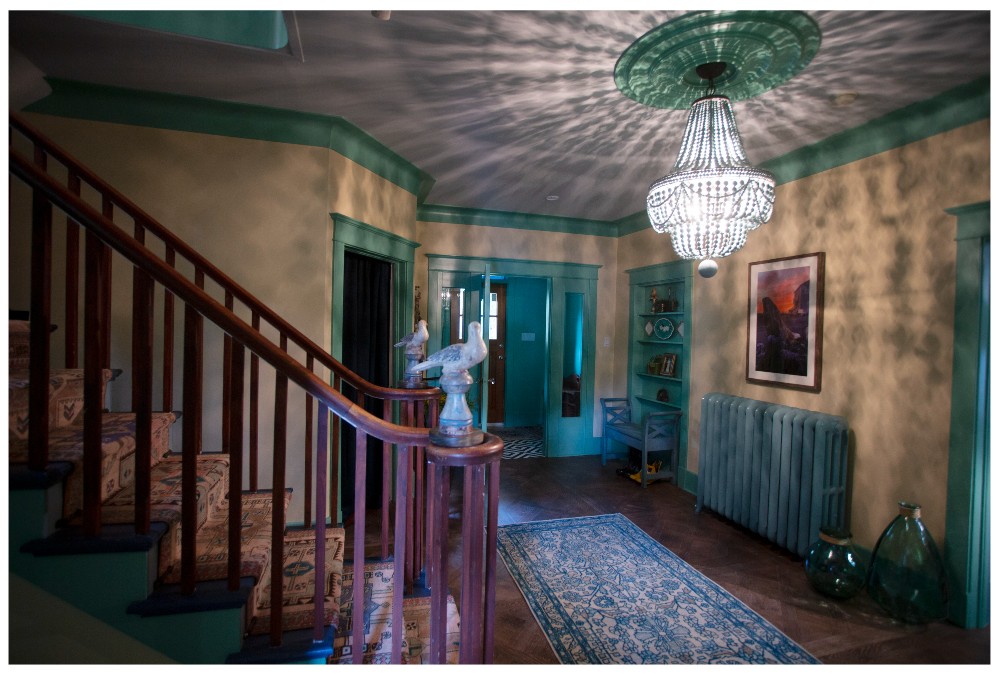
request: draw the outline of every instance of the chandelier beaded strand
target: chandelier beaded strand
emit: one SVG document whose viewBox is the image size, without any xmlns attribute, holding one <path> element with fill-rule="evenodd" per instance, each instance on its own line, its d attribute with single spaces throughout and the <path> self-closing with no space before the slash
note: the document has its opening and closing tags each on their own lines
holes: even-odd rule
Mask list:
<svg viewBox="0 0 1000 679">
<path fill-rule="evenodd" d="M 710 83 L 709 94 L 693 102 L 679 153 L 673 171 L 651 185 L 647 198 L 647 212 L 654 231 L 670 234 L 674 249 L 681 258 L 706 260 L 729 255 L 744 246 L 748 232 L 769 221 L 773 210 L 775 182 L 772 173 L 749 165 L 738 130 L 730 98 L 714 93 L 714 80 L 725 71 L 726 63 L 715 62 L 697 66 L 698 76 Z"/>
</svg>

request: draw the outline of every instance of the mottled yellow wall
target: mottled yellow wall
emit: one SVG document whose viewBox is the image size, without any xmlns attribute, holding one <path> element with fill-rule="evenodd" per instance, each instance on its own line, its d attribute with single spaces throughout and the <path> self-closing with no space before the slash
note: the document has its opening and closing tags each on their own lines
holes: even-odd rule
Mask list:
<svg viewBox="0 0 1000 679">
<path fill-rule="evenodd" d="M 600 430 L 600 397 L 612 395 L 616 378 L 614 371 L 616 346 L 627 350 L 627 325 L 615 324 L 615 307 L 622 300 L 618 283 L 616 255 L 617 238 L 578 235 L 487 226 L 471 226 L 432 222 L 418 222 L 415 240 L 422 245 L 416 250 L 415 283 L 427 291 L 427 254 L 497 258 L 599 265 L 597 295 L 594 433 L 598 437 Z M 421 316 L 427 318 L 426 295 L 422 302 Z M 624 333 L 625 339 L 619 340 L 619 333 Z M 627 306 L 627 285 L 624 299 Z M 606 337 L 610 346 L 604 347 Z"/>
<path fill-rule="evenodd" d="M 927 527 L 940 543 L 944 537 L 950 409 L 955 267 L 955 219 L 943 211 L 947 208 L 989 199 L 989 121 L 983 121 L 778 187 L 773 220 L 749 236 L 745 249 L 719 262 L 719 273 L 709 280 L 695 276 L 692 300 L 692 360 L 688 467 L 697 472 L 700 399 L 707 392 L 718 391 L 846 416 L 853 433 L 852 531 L 859 542 L 870 547 L 896 513 L 896 500 L 905 499 L 921 504 Z M 811 252 L 826 252 L 822 390 L 819 394 L 754 385 L 745 382 L 748 263 Z M 620 239 L 620 270 L 664 260 L 648 254 L 659 237 L 648 230 Z M 616 372 L 624 373 L 620 350 Z"/>
<path fill-rule="evenodd" d="M 416 197 L 411 193 L 369 171 L 345 157 L 333 152 L 328 152 L 329 192 L 329 212 L 342 214 L 369 225 L 410 240 L 415 240 L 416 226 Z"/>
</svg>

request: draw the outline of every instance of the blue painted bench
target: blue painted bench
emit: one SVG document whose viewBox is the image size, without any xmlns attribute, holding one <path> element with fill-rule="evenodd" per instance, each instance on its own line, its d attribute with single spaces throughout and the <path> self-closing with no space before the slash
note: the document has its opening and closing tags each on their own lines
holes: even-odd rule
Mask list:
<svg viewBox="0 0 1000 679">
<path fill-rule="evenodd" d="M 675 479 L 677 460 L 679 420 L 682 410 L 674 408 L 648 413 L 638 422 L 632 422 L 631 404 L 628 398 L 601 398 L 603 416 L 602 429 L 601 457 L 602 465 L 607 463 L 607 445 L 609 441 L 617 441 L 641 452 L 640 470 L 641 484 L 644 489 L 648 481 Z M 648 468 L 648 456 L 652 452 L 661 453 L 664 458 L 660 471 L 655 473 L 650 472 Z"/>
</svg>

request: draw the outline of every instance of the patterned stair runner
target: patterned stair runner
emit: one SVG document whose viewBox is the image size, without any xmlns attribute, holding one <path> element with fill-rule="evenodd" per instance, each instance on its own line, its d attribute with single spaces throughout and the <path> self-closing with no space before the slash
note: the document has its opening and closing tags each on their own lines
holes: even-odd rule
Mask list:
<svg viewBox="0 0 1000 679">
<path fill-rule="evenodd" d="M 363 664 L 389 664 L 391 660 L 392 628 L 392 600 L 395 581 L 393 574 L 393 563 L 380 561 L 365 563 L 364 608 L 361 619 L 364 626 L 365 648 L 363 652 Z M 403 598 L 404 633 L 402 642 L 402 659 L 404 664 L 423 664 L 429 662 L 429 656 L 425 654 L 430 642 L 430 596 Z M 328 664 L 351 664 L 354 615 L 352 597 L 354 568 L 352 564 L 345 564 L 341 592 L 340 614 L 334 640 L 334 654 L 328 658 Z M 460 630 L 458 610 L 454 599 L 449 594 L 447 601 L 446 657 L 448 663 L 457 663 Z"/>
<path fill-rule="evenodd" d="M 105 413 L 103 420 L 102 445 L 102 500 L 106 500 L 124 487 L 131 485 L 135 466 L 135 415 L 131 413 Z M 81 462 L 83 457 L 83 427 L 81 421 L 70 426 L 51 430 L 49 438 L 49 458 L 53 461 Z M 177 413 L 154 413 L 152 431 L 154 464 L 169 452 L 169 428 L 177 419 Z M 82 510 L 82 466 L 76 463 L 74 470 L 65 483 L 63 516 L 70 517 Z M 28 443 L 26 439 L 16 438 L 10 441 L 9 462 L 14 463 L 26 463 L 28 459 Z"/>
<path fill-rule="evenodd" d="M 284 541 L 282 582 L 282 630 L 287 631 L 312 628 L 314 620 L 316 549 L 315 532 L 311 529 L 291 529 L 285 532 Z M 324 612 L 324 624 L 329 625 L 335 621 L 341 610 L 344 543 L 344 529 L 333 526 L 326 531 Z M 271 580 L 270 561 L 268 561 L 251 603 L 248 607 L 249 634 L 267 634 L 270 628 Z"/>
<path fill-rule="evenodd" d="M 170 428 L 180 413 L 153 413 L 151 500 L 151 520 L 169 525 L 159 549 L 158 582 L 172 586 L 180 580 L 181 510 L 180 494 L 182 454 L 169 451 Z M 197 456 L 197 496 L 196 581 L 224 580 L 227 576 L 228 532 L 228 454 L 203 453 Z M 64 516 L 75 524 L 82 508 L 83 370 L 52 370 L 49 386 L 50 460 L 76 463 L 64 486 Z M 241 577 L 252 577 L 257 583 L 246 610 L 246 634 L 269 634 L 271 590 L 270 582 L 273 497 L 271 490 L 245 491 L 241 498 Z M 134 413 L 103 413 L 102 521 L 107 524 L 130 524 L 134 518 L 135 420 Z M 288 631 L 312 628 L 316 547 L 313 529 L 286 529 L 284 538 L 282 630 Z M 326 528 L 324 611 L 326 625 L 336 625 L 334 652 L 328 663 L 351 663 L 353 566 L 344 564 L 345 537 L 343 527 Z M 362 614 L 366 644 L 363 663 L 388 664 L 391 655 L 393 571 L 392 562 L 366 563 L 365 605 Z M 29 324 L 23 321 L 11 321 L 9 351 L 9 463 L 26 464 L 28 456 L 28 412 Z M 404 597 L 403 663 L 423 663 L 430 638 L 430 597 Z M 447 597 L 447 662 L 458 662 L 459 617 L 454 598 Z M 116 371 L 105 370 L 101 402 L 108 383 L 116 377 Z M 283 495 L 286 509 L 290 500 L 290 490 Z"/>
<path fill-rule="evenodd" d="M 77 423 L 83 410 L 83 369 L 55 370 L 50 372 L 49 393 L 49 430 L 64 428 Z M 29 422 L 29 375 L 27 369 L 13 370 L 9 374 L 9 440 L 28 438 Z M 101 398 L 103 404 L 107 384 L 114 376 L 113 370 L 105 369 Z"/>
</svg>

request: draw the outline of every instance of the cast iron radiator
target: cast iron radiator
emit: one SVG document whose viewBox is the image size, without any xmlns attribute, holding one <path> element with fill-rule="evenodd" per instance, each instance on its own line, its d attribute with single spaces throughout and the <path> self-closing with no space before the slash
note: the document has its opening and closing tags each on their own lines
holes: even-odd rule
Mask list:
<svg viewBox="0 0 1000 679">
<path fill-rule="evenodd" d="M 846 528 L 845 508 L 848 461 L 848 424 L 842 417 L 719 393 L 710 393 L 702 398 L 698 486 L 696 512 L 708 508 L 802 557 L 817 538 L 820 527 Z"/>
</svg>

